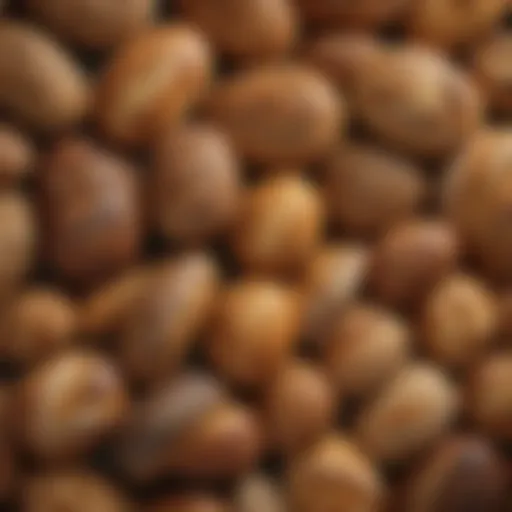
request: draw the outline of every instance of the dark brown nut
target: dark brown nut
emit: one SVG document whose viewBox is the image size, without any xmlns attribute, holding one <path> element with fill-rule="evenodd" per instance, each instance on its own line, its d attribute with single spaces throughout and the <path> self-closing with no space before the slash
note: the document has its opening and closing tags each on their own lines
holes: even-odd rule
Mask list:
<svg viewBox="0 0 512 512">
<path fill-rule="evenodd" d="M 201 244 L 226 231 L 232 224 L 238 210 L 241 191 L 240 166 L 229 139 L 215 127 L 202 124 L 198 124 L 171 131 L 157 144 L 154 168 L 150 184 L 150 199 L 156 230 L 165 237 L 180 243 Z"/>
<path fill-rule="evenodd" d="M 209 37 L 221 51 L 237 58 L 263 58 L 279 56 L 289 50 L 295 41 L 298 30 L 296 16 L 290 0 L 181 0 L 182 8 L 186 17 L 199 26 Z"/>
<path fill-rule="evenodd" d="M 238 150 L 250 160 L 271 165 L 288 164 L 300 164 L 320 157 L 335 144 L 337 140 L 343 133 L 346 122 L 345 105 L 344 100 L 339 97 L 335 89 L 323 76 L 313 69 L 295 64 L 259 67 L 236 75 L 222 84 L 213 95 L 211 109 L 213 116 L 228 132 L 232 137 Z"/>
<path fill-rule="evenodd" d="M 60 355 L 39 366 L 20 383 L 18 400 L 19 412 L 19 424 L 18 431 L 25 448 L 36 457 L 46 462 L 66 461 L 80 457 L 118 427 L 126 414 L 128 399 L 122 382 L 116 369 L 107 359 L 93 353 L 76 351 Z"/>
<path fill-rule="evenodd" d="M 89 98 L 88 84 L 82 71 L 67 52 L 45 33 L 31 26 L 11 21 L 0 26 L 0 46 L 3 50 L 0 54 L 0 106 L 36 129 L 45 130 L 59 130 L 78 123 L 84 116 L 88 108 Z"/>
<path fill-rule="evenodd" d="M 449 366 L 463 366 L 472 364 L 491 347 L 498 329 L 499 318 L 497 300 L 484 283 L 471 276 L 463 274 L 455 274 L 442 280 L 426 299 L 422 312 L 421 326 L 424 344 L 428 353 L 441 364 Z"/>
<path fill-rule="evenodd" d="M 284 512 L 287 510 L 284 496 L 281 490 L 274 481 L 264 474 L 255 473 L 250 475 L 241 481 L 235 490 L 234 505 L 236 512 Z"/>
<path fill-rule="evenodd" d="M 294 511 L 301 512 L 329 512 L 335 510 L 340 510 L 363 512 L 374 512 L 380 505 L 383 494 L 383 484 L 376 470 L 366 458 L 351 442 L 340 436 L 333 435 L 323 439 L 301 455 L 291 463 L 288 476 L 288 485 L 289 501 Z"/>
<path fill-rule="evenodd" d="M 423 47 L 407 46 L 403 47 L 385 49 L 367 62 L 356 78 L 354 89 L 357 110 L 363 121 L 381 140 L 400 150 L 422 157 L 440 157 L 457 151 L 475 131 L 480 124 L 482 111 L 481 101 L 476 86 L 459 68 L 444 59 L 442 55 Z"/>
<path fill-rule="evenodd" d="M 229 287 L 220 299 L 219 307 L 206 348 L 213 364 L 222 376 L 242 386 L 253 386 L 264 385 L 278 373 L 291 354 L 298 339 L 301 308 L 300 297 L 289 289 L 270 281 L 249 280 L 237 282 Z"/>
<path fill-rule="evenodd" d="M 410 221 L 398 224 L 387 233 L 378 244 L 374 253 L 370 282 L 373 290 L 381 300 L 388 304 L 401 306 L 410 305 L 421 299 L 455 268 L 459 254 L 458 240 L 454 229 L 446 222 L 439 220 L 414 219 Z"/>
<path fill-rule="evenodd" d="M 270 442 L 279 451 L 288 454 L 294 454 L 308 447 L 324 435 L 328 430 L 334 417 L 336 407 L 334 394 L 324 374 L 317 368 L 309 364 L 296 361 L 290 364 L 282 370 L 266 391 L 266 396 L 264 402 L 264 415 Z"/>
<path fill-rule="evenodd" d="M 190 349 L 193 342 L 210 318 L 216 298 L 219 281 L 218 270 L 214 261 L 207 254 L 197 253 L 182 256 L 163 264 L 148 281 L 144 289 L 135 300 L 119 336 L 121 365 L 126 372 L 134 381 L 153 382 L 170 375 L 177 370 Z"/>
<path fill-rule="evenodd" d="M 324 194 L 331 219 L 343 229 L 355 234 L 372 235 L 383 233 L 400 220 L 411 217 L 418 208 L 425 193 L 425 183 L 418 169 L 399 157 L 370 146 L 353 145 L 339 149 L 326 165 L 326 173 L 324 183 Z"/>
<path fill-rule="evenodd" d="M 49 259 L 59 272 L 69 279 L 81 283 L 89 283 L 105 278 L 129 265 L 139 254 L 141 210 L 134 171 L 129 164 L 117 156 L 85 139 L 71 138 L 62 141 L 52 150 L 45 164 L 40 181 L 44 216 L 46 220 L 47 237 L 46 241 Z"/>
<path fill-rule="evenodd" d="M 107 512 L 128 512 L 132 509 L 126 497 L 116 488 L 107 481 L 93 473 L 82 470 L 63 471 L 44 473 L 28 479 L 23 489 L 22 497 L 23 511 L 28 512 L 54 512 L 58 510 L 73 512 L 86 512 L 90 511 Z"/>
<path fill-rule="evenodd" d="M 209 45 L 201 33 L 185 24 L 178 23 L 160 26 L 132 39 L 118 50 L 107 67 L 98 87 L 96 106 L 96 115 L 97 121 L 104 134 L 116 142 L 128 145 L 141 145 L 152 141 L 166 132 L 169 127 L 178 124 L 184 116 L 201 98 L 209 86 L 212 72 L 212 57 Z"/>
<path fill-rule="evenodd" d="M 117 0 L 105 2 L 98 2 L 94 0 L 27 0 L 26 4 L 30 15 L 47 26 L 53 31 L 68 41 L 85 47 L 98 49 L 111 47 L 127 39 L 143 29 L 153 21 L 153 16 L 156 5 L 155 0 Z"/>
<path fill-rule="evenodd" d="M 219 498 L 208 494 L 199 493 L 180 494 L 161 499 L 154 503 L 144 509 L 145 512 L 230 512 L 231 508 L 228 503 Z"/>
<path fill-rule="evenodd" d="M 391 380 L 404 366 L 409 359 L 411 342 L 411 333 L 407 324 L 399 317 L 388 311 L 376 306 L 361 303 L 349 307 L 340 315 L 331 332 L 324 341 L 324 361 L 326 372 L 335 388 L 342 393 L 354 396 L 366 395 L 377 390 Z"/>
<path fill-rule="evenodd" d="M 512 338 L 512 291 L 508 288 L 498 299 L 498 313 L 499 325 L 498 334 L 506 338 Z"/>
<path fill-rule="evenodd" d="M 301 272 L 309 262 L 320 245 L 324 226 L 324 211 L 320 195 L 315 186 L 300 176 L 286 173 L 268 178 L 248 191 L 246 196 L 243 200 L 238 220 L 233 233 L 232 242 L 233 252 L 244 269 L 256 274 L 282 274 L 291 275 Z"/>
<path fill-rule="evenodd" d="M 491 512 L 498 512 L 504 510 L 504 501 L 507 489 L 507 481 L 504 464 L 490 443 L 484 439 L 476 436 L 451 437 L 443 441 L 412 476 L 408 483 L 404 502 L 407 512 Z"/>
<path fill-rule="evenodd" d="M 0 123 L 0 186 L 11 186 L 17 184 L 31 172 L 35 158 L 35 151 L 29 140 L 14 128 Z"/>
<path fill-rule="evenodd" d="M 424 363 L 415 363 L 403 369 L 394 379 L 381 389 L 375 399 L 362 412 L 357 422 L 356 435 L 360 445 L 372 458 L 389 462 L 407 459 L 426 448 L 449 429 L 458 412 L 459 400 L 457 391 L 440 368 Z"/>
</svg>

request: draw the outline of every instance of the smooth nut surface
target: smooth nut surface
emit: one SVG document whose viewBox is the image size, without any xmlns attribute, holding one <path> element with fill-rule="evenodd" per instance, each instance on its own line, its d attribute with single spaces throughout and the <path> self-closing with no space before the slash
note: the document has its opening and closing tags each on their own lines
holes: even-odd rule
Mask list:
<svg viewBox="0 0 512 512">
<path fill-rule="evenodd" d="M 17 129 L 6 124 L 0 124 L 0 185 L 7 186 L 11 186 L 17 184 L 29 175 L 35 162 L 35 151 L 29 139 Z"/>
</svg>

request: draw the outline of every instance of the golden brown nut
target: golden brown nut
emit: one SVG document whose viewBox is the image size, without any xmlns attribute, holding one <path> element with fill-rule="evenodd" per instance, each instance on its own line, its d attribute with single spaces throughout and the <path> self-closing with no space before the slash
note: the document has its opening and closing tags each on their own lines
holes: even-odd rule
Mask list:
<svg viewBox="0 0 512 512">
<path fill-rule="evenodd" d="M 129 164 L 115 155 L 85 139 L 71 138 L 60 142 L 50 154 L 40 180 L 41 191 L 47 226 L 47 247 L 49 258 L 58 271 L 71 280 L 88 284 L 118 271 L 133 261 L 139 252 L 141 211 L 134 171 Z"/>
<path fill-rule="evenodd" d="M 315 186 L 303 178 L 294 174 L 285 173 L 268 178 L 248 191 L 247 195 L 242 201 L 241 211 L 232 238 L 233 251 L 244 270 L 258 274 L 281 274 L 292 275 L 303 270 L 314 254 L 321 241 L 323 231 L 324 211 L 320 195 Z"/>
<path fill-rule="evenodd" d="M 16 129 L 8 125 L 0 124 L 0 186 L 11 186 L 17 184 L 31 172 L 35 157 L 35 151 L 30 141 Z"/>
<path fill-rule="evenodd" d="M 324 185 L 324 194 L 331 219 L 345 230 L 358 235 L 363 234 L 377 235 L 384 232 L 400 220 L 411 217 L 418 208 L 425 192 L 425 183 L 418 170 L 412 165 L 398 157 L 373 147 L 353 144 L 339 149 L 327 164 Z"/>
<path fill-rule="evenodd" d="M 320 158 L 337 140 L 344 131 L 346 121 L 344 101 L 339 97 L 334 88 L 318 71 L 296 64 L 261 66 L 239 74 L 224 82 L 213 95 L 211 106 L 213 116 L 228 132 L 232 137 L 238 150 L 248 158 L 254 161 L 273 165 L 286 164 L 298 164 Z"/>
<path fill-rule="evenodd" d="M 150 182 L 150 201 L 156 228 L 163 236 L 180 243 L 199 244 L 225 232 L 232 224 L 238 209 L 241 191 L 240 176 L 240 166 L 229 139 L 215 127 L 203 124 L 197 124 L 169 132 L 157 145 L 154 168 Z"/>
<path fill-rule="evenodd" d="M 30 15 L 47 26 L 64 39 L 72 43 L 91 48 L 106 48 L 120 43 L 143 29 L 151 23 L 156 5 L 156 0 L 110 0 L 106 2 L 93 0 L 27 0 L 26 4 Z"/>
<path fill-rule="evenodd" d="M 290 290 L 273 282 L 251 280 L 237 282 L 229 287 L 220 300 L 219 307 L 206 348 L 213 364 L 222 376 L 242 386 L 256 386 L 265 384 L 277 374 L 291 354 L 298 339 L 300 312 L 300 301 L 298 296 Z"/>
<path fill-rule="evenodd" d="M 186 17 L 200 27 L 221 51 L 238 58 L 262 58 L 278 56 L 289 50 L 294 42 L 298 31 L 297 21 L 291 0 L 181 0 L 182 9 Z"/>
<path fill-rule="evenodd" d="M 127 407 L 127 397 L 123 384 L 115 367 L 106 358 L 93 353 L 76 351 L 59 355 L 38 367 L 20 383 L 19 399 L 19 434 L 26 449 L 40 459 L 50 462 L 73 459 L 84 454 L 119 426 L 126 413 Z"/>
<path fill-rule="evenodd" d="M 192 493 L 182 494 L 175 495 L 160 499 L 143 510 L 146 512 L 230 512 L 231 508 L 225 501 L 215 496 L 197 492 Z"/>
<path fill-rule="evenodd" d="M 84 116 L 88 108 L 89 98 L 88 86 L 83 72 L 67 52 L 45 33 L 34 27 L 17 22 L 11 21 L 0 26 L 0 46 L 2 50 L 0 54 L 0 105 L 22 121 L 39 130 L 59 130 L 77 124 Z"/>
<path fill-rule="evenodd" d="M 260 512 L 263 510 L 266 512 L 283 512 L 287 511 L 283 492 L 273 480 L 264 474 L 255 473 L 250 475 L 241 481 L 235 490 L 234 503 L 236 512 Z"/>
<path fill-rule="evenodd" d="M 209 85 L 212 71 L 212 58 L 209 45 L 200 32 L 185 24 L 177 23 L 157 27 L 134 38 L 120 48 L 111 60 L 98 86 L 96 108 L 96 119 L 105 135 L 116 142 L 128 145 L 137 145 L 147 143 L 162 135 L 171 126 L 176 125 L 204 94 Z"/>
<path fill-rule="evenodd" d="M 375 400 L 366 406 L 357 422 L 356 433 L 360 446 L 373 458 L 385 461 L 397 461 L 406 459 L 426 448 L 449 428 L 456 417 L 458 410 L 458 393 L 441 369 L 426 363 L 414 363 L 404 369 L 390 382 L 380 390 Z"/>
<path fill-rule="evenodd" d="M 321 440 L 307 451 L 291 462 L 288 475 L 288 485 L 289 501 L 293 510 L 300 512 L 330 512 L 336 510 L 340 510 L 363 512 L 374 512 L 380 504 L 383 494 L 383 484 L 376 470 L 366 458 L 352 443 L 340 436 L 332 435 Z"/>
</svg>

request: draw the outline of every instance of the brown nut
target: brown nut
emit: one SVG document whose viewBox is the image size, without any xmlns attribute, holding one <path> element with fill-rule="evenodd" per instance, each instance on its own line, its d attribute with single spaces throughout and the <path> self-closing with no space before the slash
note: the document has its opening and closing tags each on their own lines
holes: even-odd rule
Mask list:
<svg viewBox="0 0 512 512">
<path fill-rule="evenodd" d="M 0 503 L 2 504 L 13 496 L 14 491 L 18 488 L 20 474 L 17 457 L 17 451 L 12 438 L 12 426 L 13 398 L 12 387 L 1 383 L 0 388 Z"/>
<path fill-rule="evenodd" d="M 244 269 L 257 274 L 282 274 L 291 275 L 301 272 L 313 256 L 321 242 L 323 231 L 324 212 L 320 194 L 312 184 L 300 176 L 286 173 L 268 178 L 248 191 L 243 201 L 238 221 L 234 229 L 232 241 L 233 252 Z"/>
<path fill-rule="evenodd" d="M 240 166 L 229 139 L 215 127 L 202 124 L 198 124 L 171 131 L 157 144 L 154 168 L 150 182 L 150 200 L 154 218 L 154 225 L 163 236 L 180 243 L 201 244 L 226 231 L 232 224 L 237 212 L 241 193 Z"/>
<path fill-rule="evenodd" d="M 318 72 L 307 67 L 294 64 L 259 67 L 236 75 L 222 84 L 213 95 L 211 106 L 213 117 L 228 131 L 241 154 L 256 162 L 274 165 L 285 164 L 299 164 L 321 157 L 337 140 L 344 131 L 346 120 L 344 101 L 340 98 L 332 85 Z"/>
<path fill-rule="evenodd" d="M 238 58 L 262 58 L 279 56 L 289 50 L 295 41 L 298 29 L 296 16 L 290 0 L 181 0 L 182 9 L 186 17 L 202 29 L 221 51 Z"/>
<path fill-rule="evenodd" d="M 133 261 L 139 252 L 141 211 L 134 171 L 129 164 L 115 155 L 85 139 L 72 138 L 64 140 L 53 149 L 45 165 L 40 182 L 47 233 L 48 255 L 53 265 L 68 279 L 89 285 L 93 281 L 100 280 L 121 269 Z"/>
<path fill-rule="evenodd" d="M 16 129 L 8 125 L 0 124 L 0 186 L 9 186 L 16 185 L 26 177 L 32 170 L 35 158 L 35 151 L 30 141 Z"/>
<path fill-rule="evenodd" d="M 293 510 L 300 512 L 329 512 L 335 510 L 340 510 L 363 512 L 373 512 L 377 510 L 383 496 L 383 484 L 378 473 L 368 460 L 352 443 L 340 436 L 332 435 L 321 440 L 291 463 L 288 474 L 288 485 L 289 501 Z"/>
<path fill-rule="evenodd" d="M 412 216 L 418 208 L 425 193 L 425 182 L 416 168 L 399 157 L 370 146 L 352 145 L 339 149 L 326 165 L 326 174 L 324 182 L 324 194 L 331 218 L 335 223 L 345 230 L 358 235 L 374 235 L 383 233 L 397 222 Z"/>
<path fill-rule="evenodd" d="M 490 443 L 484 439 L 477 436 L 467 435 L 458 437 L 450 437 L 438 445 L 435 450 L 409 479 L 405 495 L 404 508 L 408 512 L 465 512 L 470 510 L 476 512 L 498 512 L 505 509 L 504 505 L 507 488 L 507 481 L 504 464 Z"/>
<path fill-rule="evenodd" d="M 387 383 L 401 370 L 408 360 L 410 353 L 412 335 L 408 326 L 401 318 L 379 307 L 361 303 L 349 307 L 340 315 L 331 332 L 324 341 L 324 361 L 326 372 L 336 389 L 342 393 L 354 396 L 368 395 Z"/>
<path fill-rule="evenodd" d="M 242 480 L 236 488 L 234 499 L 234 504 L 236 512 L 284 512 L 287 510 L 283 493 L 274 481 L 264 474 L 254 473 Z"/>
<path fill-rule="evenodd" d="M 34 27 L 11 21 L 0 26 L 0 46 L 3 50 L 0 54 L 0 106 L 31 126 L 41 130 L 59 130 L 77 124 L 84 116 L 88 108 L 89 98 L 88 84 L 82 71 L 67 52 L 45 33 Z"/>
<path fill-rule="evenodd" d="M 160 499 L 143 510 L 146 512 L 230 512 L 231 508 L 226 502 L 212 495 L 196 492 L 192 493 L 175 495 Z"/>
<path fill-rule="evenodd" d="M 389 304 L 402 306 L 414 303 L 421 299 L 455 268 L 459 254 L 458 240 L 454 229 L 446 222 L 439 220 L 414 219 L 400 224 L 390 229 L 378 244 L 374 254 L 370 282 L 373 290 L 381 300 Z"/>
<path fill-rule="evenodd" d="M 208 88 L 212 72 L 212 57 L 208 43 L 197 29 L 178 23 L 161 26 L 137 36 L 121 47 L 111 60 L 98 87 L 96 107 L 96 116 L 98 124 L 106 136 L 119 143 L 130 145 L 138 145 L 147 143 L 162 135 L 169 127 L 178 124 L 190 108 L 194 106 Z"/>
<path fill-rule="evenodd" d="M 53 31 L 69 42 L 90 48 L 100 49 L 111 47 L 134 35 L 151 23 L 156 5 L 155 0 L 117 0 L 105 2 L 98 2 L 94 0 L 27 0 L 26 4 L 30 15 L 46 25 Z"/>
<path fill-rule="evenodd" d="M 20 383 L 18 402 L 20 415 L 18 432 L 26 449 L 40 459 L 50 462 L 71 460 L 84 454 L 119 426 L 127 410 L 127 396 L 122 382 L 115 367 L 107 359 L 93 353 L 76 351 L 59 355 L 38 367 Z"/>
<path fill-rule="evenodd" d="M 273 282 L 249 280 L 237 282 L 229 287 L 221 298 L 218 310 L 206 348 L 213 364 L 222 376 L 242 386 L 253 386 L 264 385 L 278 373 L 294 349 L 294 345 L 298 340 L 301 304 L 298 296 L 292 291 Z"/>
<path fill-rule="evenodd" d="M 394 379 L 381 389 L 374 401 L 367 405 L 357 420 L 356 435 L 360 445 L 371 457 L 385 461 L 398 461 L 406 459 L 427 448 L 430 444 L 447 431 L 456 417 L 458 410 L 458 393 L 441 369 L 425 363 L 415 363 L 403 369 Z"/>
</svg>

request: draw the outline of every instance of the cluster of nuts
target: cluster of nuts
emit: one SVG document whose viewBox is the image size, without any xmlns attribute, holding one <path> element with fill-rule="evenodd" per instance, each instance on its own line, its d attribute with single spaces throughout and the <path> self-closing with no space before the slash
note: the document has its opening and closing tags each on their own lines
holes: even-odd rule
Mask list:
<svg viewBox="0 0 512 512">
<path fill-rule="evenodd" d="M 10 512 L 511 512 L 512 347 L 512 2 L 501 0 L 0 0 L 0 508 Z"/>
</svg>

